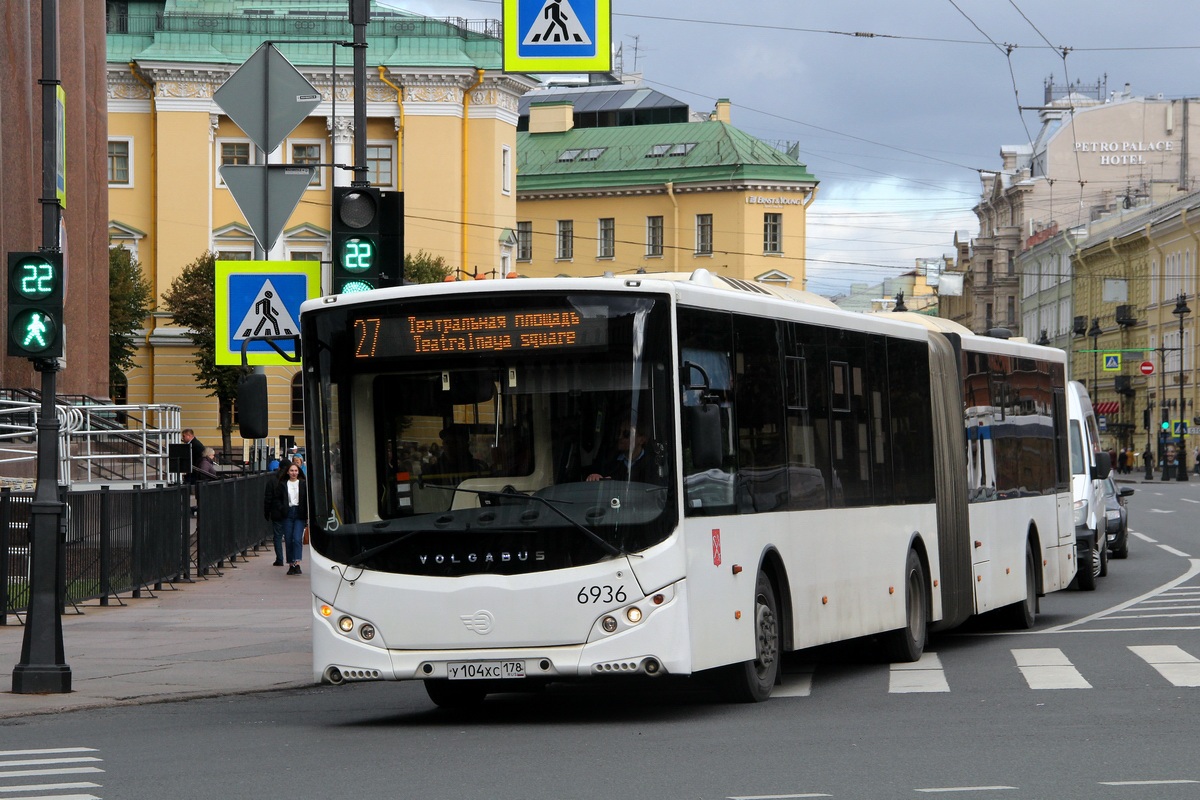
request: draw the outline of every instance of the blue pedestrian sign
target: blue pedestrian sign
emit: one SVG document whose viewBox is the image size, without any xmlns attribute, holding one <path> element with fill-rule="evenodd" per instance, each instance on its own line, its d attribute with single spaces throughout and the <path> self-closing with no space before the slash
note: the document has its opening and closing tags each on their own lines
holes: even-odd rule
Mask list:
<svg viewBox="0 0 1200 800">
<path fill-rule="evenodd" d="M 1121 353 L 1105 353 L 1103 356 L 1104 365 L 1103 366 L 1103 370 L 1109 372 L 1121 370 Z"/>
<path fill-rule="evenodd" d="M 304 301 L 320 295 L 320 261 L 217 261 L 215 265 L 215 303 L 216 309 L 215 332 L 215 360 L 218 365 L 242 365 L 242 344 L 255 337 L 299 335 L 300 307 Z M 291 363 L 265 341 L 252 341 L 246 346 L 247 362 L 251 365 L 286 365 Z M 294 347 L 285 342 L 276 342 L 284 352 L 294 354 Z"/>
<path fill-rule="evenodd" d="M 611 0 L 503 0 L 504 68 L 505 72 L 558 73 L 608 72 L 612 69 L 611 46 Z"/>
</svg>

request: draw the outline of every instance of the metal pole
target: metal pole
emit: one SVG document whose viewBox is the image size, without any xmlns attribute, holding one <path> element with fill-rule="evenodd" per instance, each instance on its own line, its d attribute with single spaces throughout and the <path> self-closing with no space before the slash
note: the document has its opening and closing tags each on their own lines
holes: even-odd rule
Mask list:
<svg viewBox="0 0 1200 800">
<path fill-rule="evenodd" d="M 41 405 L 37 428 L 37 480 L 30 510 L 30 597 L 20 660 L 13 670 L 11 690 L 15 693 L 67 693 L 71 691 L 71 671 L 65 660 L 58 597 L 63 589 L 58 568 L 62 506 L 57 489 L 58 435 L 59 427 L 56 410 L 56 373 L 59 367 L 57 358 L 34 360 L 34 366 L 41 374 Z M 57 90 L 59 85 L 58 64 L 58 0 L 41 0 L 42 96 L 42 237 L 44 249 L 59 250 L 60 207 L 57 200 Z"/>
<path fill-rule="evenodd" d="M 349 8 L 350 20 L 353 30 L 354 136 L 354 173 L 352 185 L 369 186 L 369 181 L 366 174 L 366 151 L 367 133 L 366 110 L 366 60 L 367 40 L 366 33 L 370 15 L 370 6 L 368 0 L 349 0 Z"/>
<path fill-rule="evenodd" d="M 1177 462 L 1177 473 L 1176 480 L 1180 482 L 1187 482 L 1186 435 L 1187 423 L 1185 414 L 1184 385 L 1184 318 L 1189 309 L 1186 304 L 1186 293 L 1180 293 L 1177 311 L 1179 318 L 1179 358 L 1179 404 L 1180 426 Z"/>
</svg>

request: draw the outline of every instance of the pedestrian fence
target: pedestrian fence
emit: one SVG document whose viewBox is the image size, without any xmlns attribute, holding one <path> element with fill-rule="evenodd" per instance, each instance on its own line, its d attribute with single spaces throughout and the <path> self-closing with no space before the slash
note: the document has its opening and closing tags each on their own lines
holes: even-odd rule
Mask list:
<svg viewBox="0 0 1200 800">
<path fill-rule="evenodd" d="M 80 613 L 80 605 L 93 600 L 106 607 L 112 600 L 124 606 L 123 594 L 136 598 L 163 589 L 162 585 L 202 578 L 264 544 L 272 535 L 271 523 L 263 518 L 263 497 L 267 482 L 275 478 L 271 473 L 212 480 L 195 486 L 162 484 L 127 488 L 100 487 L 92 490 L 58 490 L 65 508 L 57 534 L 60 545 L 57 565 L 59 610 L 63 614 L 68 607 Z M 10 615 L 22 623 L 29 603 L 31 566 L 30 509 L 35 493 L 2 488 L 0 496 L 0 625 L 7 625 Z"/>
</svg>

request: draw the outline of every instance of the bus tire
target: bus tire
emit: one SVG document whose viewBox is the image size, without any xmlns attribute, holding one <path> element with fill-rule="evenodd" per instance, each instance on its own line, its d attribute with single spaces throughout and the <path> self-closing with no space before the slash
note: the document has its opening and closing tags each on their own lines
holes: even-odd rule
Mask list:
<svg viewBox="0 0 1200 800">
<path fill-rule="evenodd" d="M 755 628 L 755 659 L 724 667 L 720 676 L 722 694 L 728 701 L 748 703 L 768 700 L 779 675 L 781 648 L 780 625 L 777 603 L 772 583 L 765 573 L 760 571 L 756 583 L 753 621 Z"/>
<path fill-rule="evenodd" d="M 477 682 L 467 681 L 453 681 L 441 679 L 429 679 L 424 681 L 424 685 L 429 698 L 440 708 L 450 710 L 463 710 L 478 707 L 487 695 L 486 687 Z"/>
<path fill-rule="evenodd" d="M 1037 580 L 1035 563 L 1031 546 L 1027 543 L 1025 562 L 1025 580 L 1026 594 L 1023 600 L 1008 606 L 1005 610 L 1007 627 L 1019 630 L 1027 630 L 1033 627 L 1038 607 L 1037 592 Z"/>
<path fill-rule="evenodd" d="M 928 632 L 929 599 L 924 569 L 920 558 L 916 551 L 909 549 L 905 571 L 904 589 L 905 593 L 905 626 L 885 634 L 884 641 L 885 653 L 891 662 L 916 662 L 923 654 Z"/>
<path fill-rule="evenodd" d="M 1099 549 L 1094 542 L 1091 547 L 1081 555 L 1077 564 L 1077 586 L 1080 591 L 1094 591 L 1097 586 L 1097 580 L 1100 574 Z"/>
</svg>

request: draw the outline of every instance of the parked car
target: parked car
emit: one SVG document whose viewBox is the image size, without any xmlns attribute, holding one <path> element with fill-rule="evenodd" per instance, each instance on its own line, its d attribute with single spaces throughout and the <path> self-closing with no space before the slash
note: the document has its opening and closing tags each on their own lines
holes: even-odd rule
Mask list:
<svg viewBox="0 0 1200 800">
<path fill-rule="evenodd" d="M 1103 481 L 1107 539 L 1107 546 L 1114 558 L 1123 559 L 1128 556 L 1128 511 L 1125 499 L 1136 491 L 1130 487 L 1118 487 L 1110 476 Z"/>
</svg>

